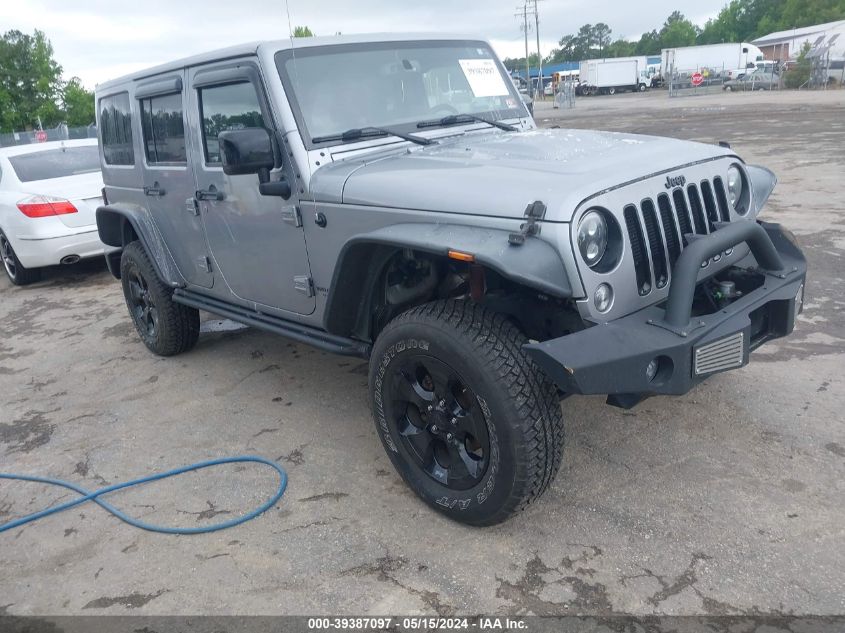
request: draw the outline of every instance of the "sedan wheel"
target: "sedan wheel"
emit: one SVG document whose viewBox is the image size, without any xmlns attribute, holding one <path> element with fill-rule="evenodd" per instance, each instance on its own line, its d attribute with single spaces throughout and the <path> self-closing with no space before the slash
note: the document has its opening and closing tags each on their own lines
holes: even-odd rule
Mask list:
<svg viewBox="0 0 845 633">
<path fill-rule="evenodd" d="M 23 266 L 18 259 L 14 251 L 10 242 L 4 233 L 0 232 L 0 253 L 6 273 L 11 282 L 16 285 L 26 285 L 39 280 L 42 275 L 40 269 L 28 269 Z"/>
</svg>

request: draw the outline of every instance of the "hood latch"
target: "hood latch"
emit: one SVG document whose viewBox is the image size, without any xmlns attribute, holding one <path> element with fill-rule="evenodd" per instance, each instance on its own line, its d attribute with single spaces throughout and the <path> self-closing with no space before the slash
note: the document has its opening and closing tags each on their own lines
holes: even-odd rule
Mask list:
<svg viewBox="0 0 845 633">
<path fill-rule="evenodd" d="M 520 246 L 524 244 L 528 236 L 537 235 L 541 227 L 536 222 L 544 218 L 547 208 L 545 204 L 541 201 L 535 201 L 526 208 L 524 215 L 527 221 L 521 225 L 519 233 L 511 233 L 508 238 L 509 245 Z"/>
</svg>

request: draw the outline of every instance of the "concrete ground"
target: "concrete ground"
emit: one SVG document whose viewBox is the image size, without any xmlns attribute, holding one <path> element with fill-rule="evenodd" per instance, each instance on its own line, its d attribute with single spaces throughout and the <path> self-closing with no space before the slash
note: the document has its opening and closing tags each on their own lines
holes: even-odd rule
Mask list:
<svg viewBox="0 0 845 633">
<path fill-rule="evenodd" d="M 540 502 L 502 526 L 474 530 L 442 519 L 416 499 L 393 471 L 375 435 L 367 403 L 366 366 L 253 330 L 206 332 L 194 352 L 172 359 L 153 358 L 138 341 L 127 315 L 119 286 L 98 261 L 50 271 L 43 282 L 22 290 L 0 279 L 0 470 L 68 478 L 90 488 L 217 456 L 256 452 L 282 462 L 291 482 L 282 503 L 262 517 L 236 529 L 203 536 L 163 536 L 130 529 L 91 504 L 0 536 L 0 614 L 395 614 L 424 613 L 567 614 L 674 614 L 845 614 L 845 320 L 843 179 L 845 175 L 845 93 L 733 94 L 670 100 L 662 93 L 583 99 L 572 112 L 537 104 L 540 124 L 660 134 L 710 142 L 727 139 L 747 160 L 771 166 L 781 178 L 764 216 L 795 231 L 809 258 L 808 302 L 795 335 L 756 351 L 751 366 L 713 378 L 684 397 L 650 399 L 629 413 L 607 407 L 599 397 L 563 401 L 568 437 L 561 473 Z M 188 476 L 112 497 L 117 505 L 144 520 L 192 526 L 233 517 L 273 492 L 273 473 L 251 465 Z M 0 522 L 73 496 L 38 485 L 0 482 Z"/>
</svg>

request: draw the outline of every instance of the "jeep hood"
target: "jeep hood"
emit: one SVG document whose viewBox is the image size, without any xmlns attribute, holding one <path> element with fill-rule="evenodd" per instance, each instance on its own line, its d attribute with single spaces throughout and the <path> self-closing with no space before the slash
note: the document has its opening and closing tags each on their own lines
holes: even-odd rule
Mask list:
<svg viewBox="0 0 845 633">
<path fill-rule="evenodd" d="M 546 221 L 566 222 L 584 199 L 601 191 L 686 165 L 732 154 L 729 150 L 716 146 L 651 136 L 576 130 L 534 130 L 520 133 L 494 132 L 448 138 L 435 146 L 417 146 L 337 161 L 315 171 L 312 182 L 315 199 L 349 204 L 502 217 L 522 218 L 528 204 L 539 199 L 547 205 Z"/>
</svg>

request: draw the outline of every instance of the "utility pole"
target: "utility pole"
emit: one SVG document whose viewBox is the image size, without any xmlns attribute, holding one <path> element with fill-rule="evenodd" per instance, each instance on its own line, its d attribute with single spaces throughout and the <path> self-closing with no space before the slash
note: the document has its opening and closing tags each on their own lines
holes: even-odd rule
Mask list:
<svg viewBox="0 0 845 633">
<path fill-rule="evenodd" d="M 538 89 L 542 99 L 544 100 L 543 72 L 542 63 L 542 56 L 540 48 L 539 23 L 539 17 L 538 4 L 539 0 L 532 0 L 535 20 L 535 31 L 537 43 L 538 65 Z"/>
<path fill-rule="evenodd" d="M 527 0 L 520 9 L 522 13 L 521 14 L 523 21 L 522 30 L 524 31 L 525 49 L 525 54 L 526 88 L 528 96 L 532 96 L 530 70 L 528 40 L 529 23 L 528 22 L 528 5 Z M 519 12 L 515 16 L 520 17 Z"/>
</svg>

